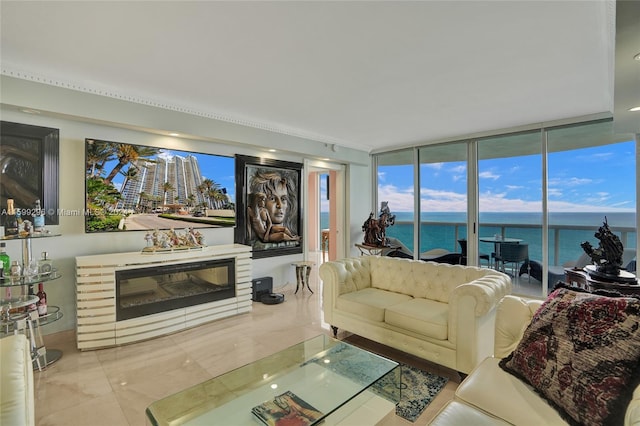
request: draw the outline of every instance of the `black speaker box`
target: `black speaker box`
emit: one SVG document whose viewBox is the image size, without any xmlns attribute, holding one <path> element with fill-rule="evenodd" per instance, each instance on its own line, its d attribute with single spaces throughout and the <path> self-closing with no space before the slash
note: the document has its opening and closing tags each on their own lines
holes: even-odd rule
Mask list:
<svg viewBox="0 0 640 426">
<path fill-rule="evenodd" d="M 252 301 L 261 301 L 261 296 L 271 294 L 273 290 L 273 281 L 272 277 L 264 277 L 260 278 L 252 279 Z"/>
</svg>

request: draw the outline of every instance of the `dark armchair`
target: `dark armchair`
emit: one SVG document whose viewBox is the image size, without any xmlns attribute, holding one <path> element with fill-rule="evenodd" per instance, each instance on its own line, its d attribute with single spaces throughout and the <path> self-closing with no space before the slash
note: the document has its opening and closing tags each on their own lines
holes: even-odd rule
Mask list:
<svg viewBox="0 0 640 426">
<path fill-rule="evenodd" d="M 496 256 L 496 260 L 500 263 L 502 272 L 505 272 L 505 264 L 511 264 L 511 269 L 512 275 L 515 275 L 516 271 L 520 269 L 520 264 L 523 263 L 529 265 L 528 243 L 502 243 L 500 249 L 500 255 Z"/>
<path fill-rule="evenodd" d="M 467 240 L 465 239 L 459 239 L 458 242 L 460 246 L 461 249 L 462 261 L 461 263 L 466 265 L 467 263 Z M 480 260 L 486 260 L 487 264 L 487 266 L 490 266 L 490 257 L 488 254 L 480 252 L 478 256 Z"/>
</svg>

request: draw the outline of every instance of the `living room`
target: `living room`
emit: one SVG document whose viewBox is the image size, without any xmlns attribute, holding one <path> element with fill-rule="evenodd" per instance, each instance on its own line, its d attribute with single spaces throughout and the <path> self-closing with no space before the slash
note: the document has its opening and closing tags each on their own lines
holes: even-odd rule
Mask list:
<svg viewBox="0 0 640 426">
<path fill-rule="evenodd" d="M 139 252 L 146 245 L 144 232 L 87 233 L 85 226 L 85 140 L 89 138 L 228 156 L 242 155 L 303 164 L 313 170 L 341 170 L 344 177 L 336 195 L 345 201 L 340 213 L 344 218 L 340 230 L 340 243 L 334 246 L 333 259 L 359 255 L 353 244 L 362 240 L 362 222 L 378 205 L 372 184 L 371 153 L 422 143 L 541 122 L 604 114 L 622 123 L 627 113 L 616 113 L 617 107 L 606 95 L 613 95 L 608 81 L 600 82 L 593 98 L 577 100 L 563 111 L 547 104 L 552 95 L 546 91 L 547 101 L 540 101 L 546 114 L 492 121 L 487 115 L 504 116 L 531 97 L 531 93 L 521 93 L 518 102 L 483 114 L 482 120 L 475 121 L 467 117 L 446 123 L 448 133 L 403 134 L 396 138 L 391 127 L 376 137 L 368 133 L 355 139 L 353 145 L 345 142 L 350 133 L 334 134 L 328 133 L 314 139 L 311 135 L 318 132 L 321 127 L 310 126 L 306 129 L 294 121 L 280 124 L 278 118 L 269 124 L 267 113 L 252 117 L 249 110 L 242 111 L 241 105 L 229 105 L 228 114 L 215 114 L 222 106 L 191 105 L 179 92 L 173 100 L 170 93 L 157 92 L 155 97 L 134 88 L 116 87 L 121 83 L 98 79 L 98 74 L 78 74 L 47 56 L 46 30 L 40 37 L 40 47 L 30 50 L 20 44 L 21 31 L 14 32 L 18 26 L 44 28 L 53 21 L 55 27 L 73 28 L 71 40 L 78 42 L 93 29 L 107 35 L 110 25 L 117 25 L 120 13 L 103 10 L 104 22 L 97 18 L 98 12 L 85 11 L 84 19 L 78 20 L 69 4 L 57 10 L 54 2 L 45 14 L 51 18 L 38 17 L 40 4 L 24 5 L 2 1 L 2 40 L 1 112 L 3 121 L 60 129 L 59 185 L 59 224 L 48 227 L 56 237 L 39 240 L 33 243 L 34 253 L 48 252 L 63 278 L 45 285 L 50 304 L 59 306 L 63 316 L 42 330 L 46 338 L 54 338 L 56 334 L 73 333 L 76 329 L 76 256 Z M 290 299 L 296 300 L 290 289 L 297 280 L 291 262 L 314 259 L 319 246 L 303 245 L 300 254 L 255 259 L 251 266 L 252 279 L 266 276 L 273 277 L 274 288 L 279 289 Z M 299 304 L 299 309 L 316 309 L 305 326 L 293 332 L 288 329 L 254 338 L 252 345 L 239 340 L 228 345 L 240 345 L 254 359 L 285 346 L 283 340 L 274 346 L 269 341 L 282 339 L 292 344 L 317 332 L 328 332 L 327 325 L 319 331 L 320 300 L 309 298 L 310 304 Z M 123 49 L 127 42 L 120 41 L 116 49 L 106 40 L 104 52 L 96 48 L 89 59 L 107 70 L 107 63 L 127 60 L 140 52 L 119 55 L 110 51 Z M 231 244 L 236 240 L 233 227 L 202 230 L 207 246 Z M 359 113 L 365 114 L 369 105 L 385 97 L 384 91 L 376 93 L 376 101 L 370 99 L 354 108 L 361 112 L 347 115 L 352 123 L 358 123 Z M 589 10 L 586 16 L 596 19 L 607 19 L 611 13 L 609 1 L 596 5 L 597 11 Z M 265 79 L 246 89 L 247 93 L 264 91 L 272 75 L 265 72 Z M 153 72 L 131 62 L 131 75 L 141 73 L 143 79 L 152 79 Z M 259 324 L 262 315 L 271 316 L 273 311 L 265 311 L 263 305 L 258 305 L 249 322 Z M 21 258 L 21 245 L 10 241 L 6 249 L 13 260 Z M 74 44 L 53 38 L 49 41 L 63 50 L 74 51 Z M 333 104 L 349 104 L 335 92 L 331 92 L 333 98 L 322 108 L 331 109 Z M 394 29 L 384 33 L 388 37 L 398 31 L 402 22 L 411 13 L 406 11 L 396 20 Z M 333 117 L 336 128 L 350 128 L 339 115 L 346 111 L 338 111 Z M 96 353 L 87 350 L 78 357 L 79 376 L 83 359 L 97 357 Z M 256 77 L 252 72 L 231 86 L 237 89 Z M 347 46 L 341 55 L 331 58 L 336 63 L 353 53 Z M 594 81 L 587 79 L 583 86 L 572 86 L 569 91 L 575 93 L 591 85 Z M 240 59 L 232 48 L 225 59 L 229 64 Z M 326 11 L 324 24 L 331 23 L 338 11 Z M 383 25 L 385 10 L 377 11 L 374 22 Z M 387 108 L 371 122 L 394 116 Z M 573 75 L 579 75 L 591 63 L 575 66 Z M 613 52 L 593 48 L 598 51 L 594 62 Z M 270 98 L 277 98 L 284 88 L 272 87 Z M 300 104 L 313 103 L 322 98 L 320 93 L 315 98 L 302 100 Z M 49 68 L 29 61 L 38 59 L 50 64 Z M 357 9 L 345 11 L 346 16 L 357 17 Z M 510 10 L 503 13 L 511 19 L 519 14 Z M 140 17 L 132 12 L 133 28 Z M 189 72 L 184 72 L 179 79 L 190 80 Z M 319 289 L 320 283 L 315 275 L 314 291 Z M 359 80 L 357 74 L 351 76 L 348 83 Z M 353 125 L 359 132 L 369 126 Z M 384 73 L 375 77 L 383 85 Z M 305 235 L 318 232 L 305 227 Z M 413 98 L 412 89 L 407 91 L 407 100 Z M 561 23 L 561 27 L 571 28 L 573 24 Z M 331 40 L 330 46 L 338 46 L 339 42 Z M 224 82 L 227 77 L 215 78 L 211 79 Z M 402 99 L 392 98 L 391 106 Z M 429 94 L 421 92 L 422 97 L 429 100 Z M 420 113 L 425 116 L 431 113 L 430 109 Z M 564 91 L 560 97 L 572 97 Z M 294 105 L 290 98 L 282 102 Z M 458 68 L 467 67 L 466 63 L 458 64 Z M 295 35 L 276 40 L 282 42 Z M 446 103 L 438 106 L 447 111 Z M 389 91 L 401 88 L 395 84 Z M 553 13 L 553 8 L 540 13 Z M 203 45 L 195 50 L 208 50 Z M 441 114 L 436 120 L 446 121 Z M 247 14 L 247 9 L 235 13 Z M 603 95 L 602 87 L 610 91 Z M 293 110 L 305 110 L 298 105 Z M 122 70 L 118 68 L 113 71 L 114 75 Z M 421 121 L 420 116 L 410 121 Z M 347 33 L 346 25 L 340 30 Z M 256 340 L 264 341 L 260 347 Z M 633 94 L 633 87 L 626 91 Z"/>
</svg>

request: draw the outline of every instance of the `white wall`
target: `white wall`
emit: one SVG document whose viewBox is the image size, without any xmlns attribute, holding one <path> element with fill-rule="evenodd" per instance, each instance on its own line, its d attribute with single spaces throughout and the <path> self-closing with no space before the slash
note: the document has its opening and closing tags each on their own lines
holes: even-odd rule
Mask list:
<svg viewBox="0 0 640 426">
<path fill-rule="evenodd" d="M 322 155 L 330 158 L 331 151 L 322 143 L 188 115 L 79 92 L 6 77 L 1 78 L 0 120 L 56 128 L 60 129 L 60 189 L 59 208 L 71 212 L 82 212 L 84 206 L 84 146 L 85 138 L 91 138 L 233 156 L 239 154 L 273 158 L 302 163 L 306 157 Z M 143 232 L 105 233 L 85 234 L 84 229 L 84 217 L 80 215 L 60 215 L 60 224 L 48 228 L 60 236 L 32 241 L 33 257 L 39 257 L 41 251 L 48 251 L 62 274 L 62 278 L 44 285 L 50 304 L 60 306 L 64 316 L 61 320 L 42 329 L 44 334 L 75 328 L 75 256 L 119 252 L 139 251 L 145 244 Z M 333 161 L 347 164 L 347 213 L 352 241 L 346 241 L 349 247 L 362 238 L 360 227 L 368 215 L 371 196 L 364 188 L 370 187 L 369 157 L 367 153 L 345 149 L 340 150 L 340 158 Z M 295 282 L 294 270 L 290 263 L 295 260 L 302 260 L 302 254 L 254 260 L 252 266 L 252 277 L 273 276 L 275 288 Z M 203 229 L 206 245 L 233 243 L 234 236 L 232 228 Z M 177 138 L 150 133 L 153 129 L 203 135 L 201 139 Z M 21 244 L 16 241 L 7 241 L 7 251 L 12 259 L 21 259 Z M 21 111 L 22 107 L 40 110 L 41 114 L 27 114 Z M 279 151 L 274 154 L 268 153 L 259 147 L 275 148 Z"/>
</svg>

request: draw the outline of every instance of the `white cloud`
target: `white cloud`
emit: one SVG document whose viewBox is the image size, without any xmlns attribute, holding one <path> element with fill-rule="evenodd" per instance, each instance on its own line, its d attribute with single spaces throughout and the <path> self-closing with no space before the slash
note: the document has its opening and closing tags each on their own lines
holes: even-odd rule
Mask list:
<svg viewBox="0 0 640 426">
<path fill-rule="evenodd" d="M 571 187 L 589 185 L 594 183 L 593 179 L 587 178 L 583 178 L 572 177 L 568 178 L 555 178 L 549 179 L 549 185 L 557 186 L 562 187 Z"/>
<path fill-rule="evenodd" d="M 171 160 L 174 156 L 170 151 L 162 150 L 160 150 L 156 155 L 157 157 L 166 160 L 164 161 L 168 161 Z"/>
<path fill-rule="evenodd" d="M 524 187 L 525 186 L 515 185 L 505 185 L 506 189 L 511 191 L 516 190 L 523 189 Z"/>
<path fill-rule="evenodd" d="M 549 197 L 561 197 L 563 196 L 563 192 L 561 189 L 557 188 L 548 188 L 548 190 L 547 192 Z"/>
<path fill-rule="evenodd" d="M 484 171 L 486 172 L 481 172 L 478 174 L 479 178 L 484 179 L 491 179 L 496 180 L 500 178 L 500 175 L 495 174 L 491 171 Z"/>
<path fill-rule="evenodd" d="M 589 198 L 581 197 L 580 202 L 576 203 L 565 200 L 554 200 L 550 199 L 548 203 L 549 211 L 554 212 L 600 212 L 604 210 L 614 212 L 628 212 L 634 210 L 636 204 L 632 201 L 624 202 L 613 205 L 603 206 L 603 202 L 611 195 L 605 192 L 600 192 Z M 467 208 L 467 197 L 465 193 L 427 188 L 421 188 L 420 193 L 420 207 L 422 212 L 464 212 Z M 480 212 L 540 212 L 542 208 L 542 200 L 526 200 L 519 198 L 509 197 L 506 192 L 487 192 L 480 194 Z M 384 201 L 389 201 L 389 205 L 392 211 L 398 212 L 413 211 L 414 205 L 414 192 L 412 187 L 399 188 L 394 185 L 380 185 L 379 190 L 379 200 Z M 549 196 L 558 197 L 564 194 L 559 188 L 549 188 Z"/>
<path fill-rule="evenodd" d="M 380 185 L 378 192 L 378 199 L 381 201 L 388 201 L 392 211 L 414 211 L 413 203 L 414 196 L 412 188 L 399 189 L 394 185 Z"/>
<path fill-rule="evenodd" d="M 437 170 L 441 170 L 444 166 L 445 163 L 439 162 L 437 163 L 426 163 L 421 165 L 424 167 L 429 168 Z"/>
</svg>

